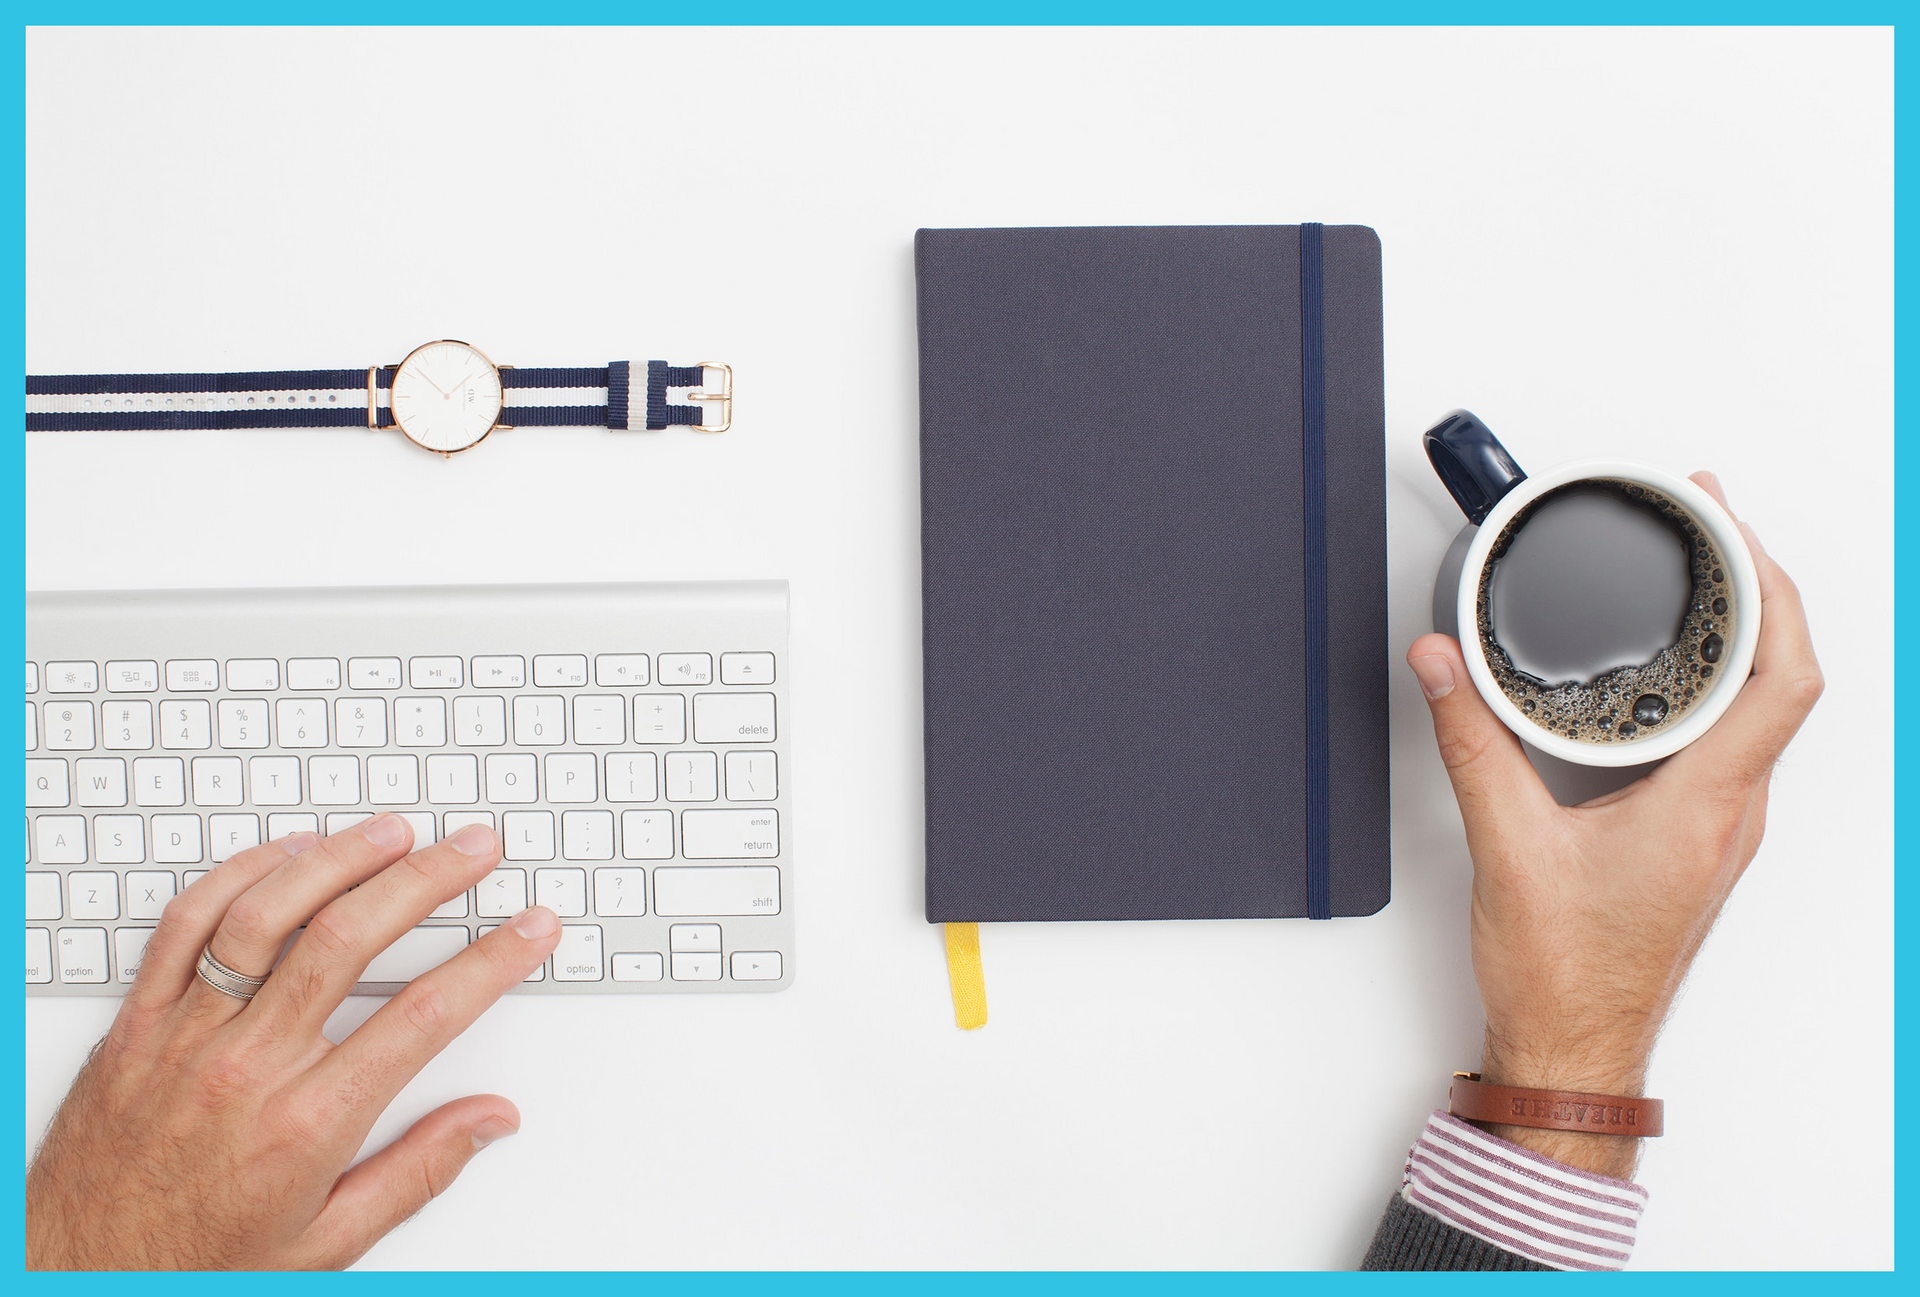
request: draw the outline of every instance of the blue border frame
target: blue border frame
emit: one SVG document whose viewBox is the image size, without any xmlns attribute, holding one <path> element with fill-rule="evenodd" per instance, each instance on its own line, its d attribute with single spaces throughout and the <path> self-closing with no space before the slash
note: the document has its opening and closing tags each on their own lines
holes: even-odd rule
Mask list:
<svg viewBox="0 0 1920 1297">
<path fill-rule="evenodd" d="M 1897 6 L 1891 4 L 1659 3 L 1589 4 L 1562 7 L 1506 2 L 1470 5 L 1373 0 L 1341 5 L 1210 0 L 1187 5 L 1154 0 L 1030 0 L 932 0 L 919 4 L 842 0 L 813 4 L 737 0 L 722 16 L 649 0 L 631 4 L 570 4 L 559 10 L 486 0 L 470 4 L 342 2 L 279 5 L 270 15 L 276 24 L 431 23 L 455 19 L 510 25 L 535 15 L 545 24 L 691 23 L 701 25 L 799 24 L 1132 24 L 1162 22 L 1195 25 L 1288 22 L 1497 24 L 1512 23 L 1802 23 L 1895 26 L 1896 630 L 1896 876 L 1914 857 L 1907 822 L 1920 792 L 1912 750 L 1920 729 L 1920 669 L 1915 576 L 1920 569 L 1920 534 L 1908 524 L 1906 501 L 1915 498 L 1915 456 L 1902 453 L 1910 419 L 1899 408 L 1898 394 L 1914 371 L 1905 325 L 1914 318 L 1912 277 L 1897 256 L 1914 221 L 1905 178 L 1917 124 L 1912 79 L 1898 59 Z M 21 308 L 4 323 L 6 345 L 19 359 L 24 377 L 24 201 L 25 25 L 260 22 L 261 7 L 230 4 L 154 4 L 107 0 L 94 5 L 27 4 L 10 61 L 17 90 L 8 107 L 9 198 L 6 218 L 19 252 L 7 271 L 6 287 Z M 947 1275 L 788 1275 L 775 1278 L 744 1275 L 658 1276 L 658 1282 L 695 1286 L 700 1294 L 763 1294 L 768 1291 L 892 1292 L 906 1283 L 922 1292 L 958 1292 L 970 1277 Z M 1895 891 L 1895 1111 L 1851 1114 L 1840 1104 L 1813 1119 L 1831 1121 L 1834 1138 L 1854 1138 L 1885 1120 L 1894 1123 L 1897 1167 L 1908 1142 L 1901 1117 L 1912 1091 L 1900 1042 L 1910 1039 L 1912 965 L 1899 959 L 1909 900 Z M 1218 1292 L 1269 1291 L 1276 1281 L 1266 1276 L 1082 1276 L 1005 1277 L 996 1281 L 1063 1291 L 1164 1292 L 1196 1282 Z M 24 1110 L 24 1002 L 5 1001 L 12 1063 L 6 1090 Z M 31 1290 L 88 1291 L 126 1283 L 179 1284 L 165 1277 L 29 1276 Z M 0 1200 L 14 1256 L 24 1256 L 22 1183 L 9 1180 Z M 13 388 L 18 418 L 8 472 L 16 502 L 25 499 L 23 388 Z M 24 512 L 17 510 L 14 525 L 0 531 L 4 550 L 24 595 Z M 25 659 L 22 603 L 7 610 L 5 625 L 19 661 Z M 1908 1213 L 1895 1201 L 1895 1257 L 1908 1253 L 1913 1234 Z M 359 1275 L 347 1282 L 381 1285 L 418 1284 L 412 1277 Z M 1688 1282 L 1750 1286 L 1775 1280 L 1720 1275 Z M 460 1278 L 461 1287 L 502 1289 L 503 1275 Z M 1782 1068 L 1818 1073 L 1820 1059 L 1783 1059 Z M 1765 1123 L 1790 1115 L 1755 1109 L 1756 1138 L 1764 1138 Z M 1672 1283 L 1673 1276 L 1620 1275 L 1611 1282 Z M 1846 1281 L 1875 1287 L 1893 1282 L 1893 1275 L 1859 1275 Z M 1428 1276 L 1428 1283 L 1484 1283 L 1482 1277 Z M 21 750 L 9 747 L 15 787 L 23 776 Z M 275 1283 L 327 1282 L 323 1279 L 285 1277 Z"/>
</svg>

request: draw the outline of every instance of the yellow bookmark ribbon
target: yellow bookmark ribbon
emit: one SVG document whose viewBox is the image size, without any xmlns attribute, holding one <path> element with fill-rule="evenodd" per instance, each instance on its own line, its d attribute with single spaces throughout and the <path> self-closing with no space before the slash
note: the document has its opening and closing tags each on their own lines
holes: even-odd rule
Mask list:
<svg viewBox="0 0 1920 1297">
<path fill-rule="evenodd" d="M 979 925 L 975 923 L 950 923 L 944 925 L 949 974 L 956 1026 L 963 1030 L 976 1030 L 986 1025 L 988 1013 L 979 943 Z"/>
</svg>

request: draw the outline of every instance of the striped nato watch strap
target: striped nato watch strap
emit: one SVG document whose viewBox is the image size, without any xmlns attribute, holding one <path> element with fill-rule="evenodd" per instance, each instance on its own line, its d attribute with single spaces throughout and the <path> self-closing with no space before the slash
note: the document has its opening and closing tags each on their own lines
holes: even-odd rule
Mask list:
<svg viewBox="0 0 1920 1297">
<path fill-rule="evenodd" d="M 26 377 L 26 427 L 27 431 L 205 430 L 338 427 L 387 428 L 394 426 L 389 394 L 396 365 L 362 369 L 179 374 L 50 375 Z M 622 361 L 595 368 L 499 368 L 504 401 L 498 423 L 511 427 L 630 427 L 633 413 L 642 413 L 649 431 L 684 425 L 719 432 L 730 420 L 730 378 L 722 394 L 696 393 L 675 404 L 670 394 L 704 386 L 705 365 L 675 366 L 662 361 L 647 361 L 641 412 L 633 411 L 631 362 Z M 718 425 L 706 422 L 702 401 L 720 403 Z"/>
</svg>

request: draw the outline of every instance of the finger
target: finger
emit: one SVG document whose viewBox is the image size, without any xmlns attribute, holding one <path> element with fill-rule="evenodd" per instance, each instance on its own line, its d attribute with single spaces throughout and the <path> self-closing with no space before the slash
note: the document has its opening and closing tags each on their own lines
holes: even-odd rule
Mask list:
<svg viewBox="0 0 1920 1297">
<path fill-rule="evenodd" d="M 337 1093 L 342 1103 L 360 1105 L 370 1122 L 419 1070 L 508 991 L 517 986 L 542 963 L 558 944 L 562 926 L 552 910 L 536 905 L 415 980 L 328 1055 L 313 1080 Z"/>
<path fill-rule="evenodd" d="M 234 898 L 207 944 L 212 956 L 227 967 L 248 977 L 267 977 L 293 933 L 327 903 L 403 855 L 411 841 L 412 827 L 397 815 L 384 814 L 312 843 L 305 851 Z M 183 1009 L 221 1021 L 231 1017 L 248 1005 L 196 979 L 183 998 Z"/>
<path fill-rule="evenodd" d="M 499 1095 L 475 1095 L 451 1102 L 420 1119 L 398 1139 L 342 1175 L 309 1231 L 311 1265 L 340 1268 L 353 1263 L 383 1237 L 444 1191 L 482 1147 L 518 1132 L 520 1120 L 516 1106 Z"/>
<path fill-rule="evenodd" d="M 261 1029 L 278 1034 L 298 1030 L 302 1024 L 317 1034 L 328 1016 L 351 991 L 372 960 L 444 903 L 468 889 L 491 872 L 501 857 L 501 841 L 489 826 L 476 824 L 464 827 L 446 839 L 392 863 L 352 891 L 317 908 L 302 935 L 253 1003 Z"/>
<path fill-rule="evenodd" d="M 1672 758 L 1657 773 L 1664 782 L 1719 788 L 1732 795 L 1744 796 L 1747 786 L 1767 775 L 1823 691 L 1823 678 L 1814 651 L 1802 601 L 1795 584 L 1765 550 L 1751 527 L 1740 523 L 1757 571 L 1761 596 L 1759 639 L 1751 674 L 1733 703 L 1705 735 Z"/>
<path fill-rule="evenodd" d="M 1457 640 L 1438 633 L 1420 637 L 1409 649 L 1407 659 L 1421 686 L 1431 711 L 1440 754 L 1452 782 L 1471 845 L 1478 835 L 1551 811 L 1557 805 L 1528 760 L 1517 736 L 1496 716 L 1473 685 Z"/>
<path fill-rule="evenodd" d="M 194 974 L 200 955 L 233 901 L 262 878 L 279 869 L 319 840 L 315 833 L 299 833 L 238 852 L 218 864 L 167 903 L 143 954 L 139 971 L 127 1000 L 147 1006 L 176 1003 L 197 979 Z"/>
<path fill-rule="evenodd" d="M 1729 516 L 1734 516 L 1723 487 L 1716 474 L 1705 469 L 1689 475 L 1689 479 L 1704 489 L 1728 512 Z"/>
</svg>

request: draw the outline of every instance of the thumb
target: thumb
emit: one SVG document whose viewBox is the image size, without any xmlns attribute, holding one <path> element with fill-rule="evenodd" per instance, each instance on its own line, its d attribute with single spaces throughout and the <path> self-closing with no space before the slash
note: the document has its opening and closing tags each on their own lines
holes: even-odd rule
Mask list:
<svg viewBox="0 0 1920 1297">
<path fill-rule="evenodd" d="M 310 1232 L 316 1242 L 313 1265 L 344 1269 L 449 1187 L 471 1159 L 488 1144 L 518 1132 L 520 1116 L 513 1103 L 497 1095 L 475 1095 L 448 1103 L 417 1121 L 403 1136 L 349 1170 L 337 1183 Z"/>
<path fill-rule="evenodd" d="M 1438 633 L 1423 636 L 1412 644 L 1406 657 L 1430 706 L 1439 751 L 1453 786 L 1471 843 L 1479 832 L 1543 811 L 1555 803 L 1527 758 L 1519 740 L 1493 712 L 1473 684 L 1457 640 Z"/>
</svg>

